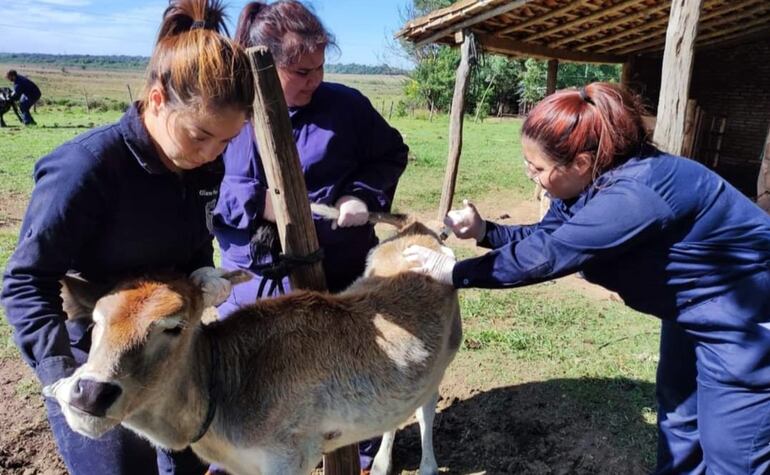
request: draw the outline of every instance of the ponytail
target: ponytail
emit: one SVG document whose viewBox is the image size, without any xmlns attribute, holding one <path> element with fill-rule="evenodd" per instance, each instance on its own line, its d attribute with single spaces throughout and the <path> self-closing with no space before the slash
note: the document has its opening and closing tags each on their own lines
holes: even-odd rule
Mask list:
<svg viewBox="0 0 770 475">
<path fill-rule="evenodd" d="M 250 42 L 250 32 L 255 22 L 256 16 L 268 6 L 265 3 L 254 1 L 247 4 L 243 9 L 240 14 L 234 38 L 236 42 L 243 47 L 246 47 Z"/>
<path fill-rule="evenodd" d="M 157 84 L 161 85 L 168 104 L 173 107 L 214 108 L 233 107 L 248 112 L 253 99 L 253 84 L 248 57 L 242 49 L 221 33 L 227 33 L 223 3 L 219 0 L 171 0 L 163 16 L 156 45 L 147 70 L 147 77 L 142 98 L 143 104 L 147 101 L 150 90 Z"/>
<path fill-rule="evenodd" d="M 593 177 L 639 153 L 644 145 L 650 143 L 650 139 L 644 127 L 642 116 L 645 110 L 640 98 L 621 85 L 607 83 L 593 83 L 579 89 L 561 90 L 545 98 L 532 109 L 522 127 L 522 135 L 538 143 L 549 157 L 559 165 L 568 166 L 581 152 L 593 155 Z"/>
<path fill-rule="evenodd" d="M 333 36 L 327 31 L 318 17 L 300 2 L 295 0 L 280 0 L 268 5 L 261 2 L 251 2 L 245 6 L 240 15 L 236 31 L 235 38 L 239 45 L 245 48 L 260 45 L 266 46 L 270 51 L 276 64 L 280 67 L 294 64 L 304 55 L 336 46 Z"/>
</svg>

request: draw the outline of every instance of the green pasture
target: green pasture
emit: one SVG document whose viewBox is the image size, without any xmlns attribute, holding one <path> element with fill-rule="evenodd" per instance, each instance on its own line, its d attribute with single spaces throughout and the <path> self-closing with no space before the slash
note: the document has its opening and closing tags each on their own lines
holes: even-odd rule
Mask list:
<svg viewBox="0 0 770 475">
<path fill-rule="evenodd" d="M 593 425 L 614 437 L 613 446 L 651 466 L 655 449 L 655 412 L 653 387 L 657 356 L 657 322 L 625 308 L 620 302 L 593 299 L 561 281 L 508 291 L 469 290 L 460 292 L 466 340 L 450 371 L 472 388 L 490 388 L 548 381 L 558 388 L 559 400 L 550 402 L 589 419 Z M 82 98 L 81 87 L 93 85 L 92 96 L 116 101 L 127 100 L 126 83 L 141 84 L 140 72 L 112 71 L 98 74 L 93 71 L 65 72 L 50 72 L 50 82 L 43 82 L 43 90 L 52 105 L 39 106 L 36 117 L 39 127 L 23 128 L 12 114 L 4 116 L 11 127 L 0 130 L 0 202 L 7 202 L 0 209 L 0 221 L 7 224 L 0 228 L 0 264 L 4 267 L 15 243 L 19 216 L 32 188 L 31 172 L 36 159 L 88 128 L 115 121 L 121 113 L 113 110 L 86 112 L 82 104 L 65 105 L 62 100 Z M 519 140 L 520 121 L 516 119 L 490 119 L 476 123 L 469 116 L 466 120 L 462 156 L 456 196 L 473 198 L 482 207 L 486 204 L 501 209 L 532 198 L 532 185 L 525 179 Z M 410 148 L 410 161 L 397 192 L 395 207 L 401 211 L 428 213 L 437 208 L 446 161 L 448 121 L 447 116 L 429 117 L 419 114 L 391 118 L 391 122 L 403 135 Z M 401 98 L 401 77 L 329 75 L 328 80 L 346 83 L 363 91 L 377 108 Z M 0 323 L 0 357 L 17 357 L 4 318 Z M 466 256 L 472 251 L 460 248 L 459 255 Z"/>
</svg>

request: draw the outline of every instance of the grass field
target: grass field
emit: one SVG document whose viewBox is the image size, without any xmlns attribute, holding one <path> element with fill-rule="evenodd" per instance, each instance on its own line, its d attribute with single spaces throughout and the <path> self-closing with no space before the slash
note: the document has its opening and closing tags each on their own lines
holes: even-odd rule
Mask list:
<svg viewBox="0 0 770 475">
<path fill-rule="evenodd" d="M 619 457 L 615 473 L 644 473 L 654 460 L 655 436 L 654 376 L 657 359 L 657 323 L 624 307 L 620 302 L 595 298 L 580 287 L 559 281 L 511 291 L 468 290 L 460 293 L 466 340 L 446 379 L 451 405 L 474 400 L 472 411 L 484 411 L 485 395 L 491 397 L 501 388 L 510 388 L 509 396 L 524 388 L 536 388 L 535 394 L 544 401 L 519 401 L 534 412 L 516 416 L 519 425 L 536 420 L 557 438 L 581 437 L 579 427 L 601 440 L 599 446 Z M 81 106 L 45 106 L 38 109 L 38 128 L 0 128 L 0 203 L 0 224 L 0 263 L 3 267 L 15 243 L 19 217 L 32 187 L 31 172 L 35 160 L 60 144 L 92 126 L 112 122 L 121 114 L 116 111 L 86 113 Z M 532 207 L 531 185 L 524 176 L 519 141 L 520 120 L 466 121 L 463 152 L 456 196 L 474 198 L 482 212 L 500 212 L 526 205 Z M 440 116 L 431 121 L 412 117 L 393 117 L 390 123 L 401 131 L 410 147 L 410 161 L 397 193 L 396 209 L 429 215 L 438 205 L 447 148 L 448 118 Z M 41 73 L 44 95 L 78 99 L 81 87 L 91 88 L 89 94 L 118 101 L 126 94 L 125 83 L 141 84 L 141 73 L 80 71 L 66 72 L 49 71 Z M 346 83 L 363 91 L 376 106 L 400 99 L 400 78 L 376 76 L 331 76 L 329 80 Z M 16 358 L 7 324 L 0 322 L 0 356 Z M 490 426 L 499 422 L 497 417 L 479 415 L 481 422 Z M 458 247 L 460 257 L 476 252 L 466 247 Z M 587 470 L 561 473 L 613 473 Z M 564 445 L 580 445 L 574 440 L 565 440 Z M 557 473 L 532 469 L 529 473 Z"/>
</svg>

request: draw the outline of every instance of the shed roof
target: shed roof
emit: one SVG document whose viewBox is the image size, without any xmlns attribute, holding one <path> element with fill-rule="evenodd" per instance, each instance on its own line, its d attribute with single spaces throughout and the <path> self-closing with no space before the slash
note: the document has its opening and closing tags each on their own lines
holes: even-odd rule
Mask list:
<svg viewBox="0 0 770 475">
<path fill-rule="evenodd" d="M 460 0 L 449 6 L 408 22 L 396 36 L 420 45 L 430 43 L 453 43 L 453 34 L 463 29 L 470 29 L 486 50 L 507 55 L 558 59 L 567 61 L 609 63 L 624 62 L 629 56 L 643 54 L 661 54 L 664 48 L 671 0 Z M 696 48 L 727 43 L 747 37 L 762 36 L 770 37 L 770 0 L 705 0 L 701 14 Z"/>
</svg>

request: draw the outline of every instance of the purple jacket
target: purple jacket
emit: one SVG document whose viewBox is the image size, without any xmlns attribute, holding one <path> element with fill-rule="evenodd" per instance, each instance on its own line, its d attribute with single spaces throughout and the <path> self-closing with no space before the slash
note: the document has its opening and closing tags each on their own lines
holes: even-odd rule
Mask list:
<svg viewBox="0 0 770 475">
<path fill-rule="evenodd" d="M 363 200 L 371 211 L 390 210 L 398 179 L 406 166 L 408 149 L 399 133 L 386 122 L 360 92 L 339 84 L 322 83 L 307 106 L 289 109 L 290 118 L 310 201 L 332 205 L 343 195 L 353 195 Z M 261 220 L 267 186 L 251 123 L 247 124 L 224 152 L 225 176 L 221 186 L 219 200 L 214 211 L 214 232 L 222 250 L 223 266 L 254 270 L 255 265 L 265 261 L 254 258 L 249 245 L 253 232 Z M 363 270 L 367 253 L 377 242 L 372 225 L 332 230 L 330 221 L 315 220 L 318 237 L 325 256 L 323 264 L 330 290 L 340 290 L 354 280 Z M 241 288 L 241 293 L 256 286 L 254 282 L 249 286 Z M 256 295 L 246 297 L 252 301 Z"/>
</svg>

